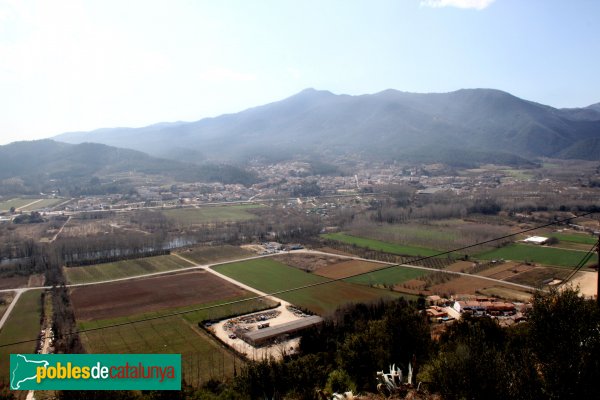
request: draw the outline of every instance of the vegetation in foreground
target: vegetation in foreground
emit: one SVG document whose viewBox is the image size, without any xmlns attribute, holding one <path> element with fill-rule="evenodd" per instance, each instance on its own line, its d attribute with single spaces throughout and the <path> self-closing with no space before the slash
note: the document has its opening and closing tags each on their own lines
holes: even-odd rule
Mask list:
<svg viewBox="0 0 600 400">
<path fill-rule="evenodd" d="M 278 362 L 271 360 L 248 363 L 234 379 L 224 382 L 211 380 L 198 389 L 187 388 L 178 395 L 182 399 L 316 399 L 318 390 L 367 392 L 376 393 L 376 371 L 387 370 L 392 363 L 406 372 L 410 361 L 421 385 L 422 398 L 432 398 L 426 394 L 437 393 L 443 399 L 594 399 L 600 372 L 600 338 L 597 333 L 600 326 L 600 311 L 596 302 L 579 297 L 578 291 L 568 290 L 536 295 L 528 321 L 508 328 L 501 328 L 495 320 L 487 318 L 466 318 L 451 326 L 437 343 L 430 339 L 430 325 L 414 304 L 401 299 L 385 303 L 360 304 L 340 309 L 322 325 L 305 333 L 301 343 L 301 354 Z M 109 393 L 107 398 L 148 399 L 165 398 L 159 393 L 125 394 Z M 62 392 L 61 399 L 74 398 L 75 392 Z M 382 398 L 372 395 L 368 398 Z"/>
</svg>

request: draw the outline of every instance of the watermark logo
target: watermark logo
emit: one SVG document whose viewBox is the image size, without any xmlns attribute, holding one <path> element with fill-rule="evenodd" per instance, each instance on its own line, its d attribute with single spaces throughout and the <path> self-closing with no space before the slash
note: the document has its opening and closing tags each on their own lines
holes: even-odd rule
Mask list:
<svg viewBox="0 0 600 400">
<path fill-rule="evenodd" d="M 181 354 L 10 354 L 10 386 L 12 390 L 181 390 Z"/>
</svg>

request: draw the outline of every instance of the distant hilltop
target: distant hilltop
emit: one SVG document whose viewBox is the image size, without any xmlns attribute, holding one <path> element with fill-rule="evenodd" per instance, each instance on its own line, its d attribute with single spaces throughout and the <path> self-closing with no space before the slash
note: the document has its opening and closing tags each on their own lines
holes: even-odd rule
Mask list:
<svg viewBox="0 0 600 400">
<path fill-rule="evenodd" d="M 559 109 L 521 99 L 503 91 L 491 89 L 465 89 L 447 93 L 420 94 L 389 90 L 374 94 L 354 96 L 334 94 L 328 91 L 307 89 L 289 98 L 236 113 L 192 122 L 161 123 L 142 128 L 124 128 L 104 129 L 88 132 L 73 132 L 55 136 L 56 140 L 71 143 L 93 142 L 142 151 L 155 156 L 193 162 L 206 161 L 243 161 L 257 157 L 283 159 L 297 157 L 326 157 L 352 154 L 368 159 L 399 159 L 454 164 L 496 161 L 507 164 L 524 164 L 537 157 L 600 160 L 600 103 L 585 108 Z"/>
</svg>

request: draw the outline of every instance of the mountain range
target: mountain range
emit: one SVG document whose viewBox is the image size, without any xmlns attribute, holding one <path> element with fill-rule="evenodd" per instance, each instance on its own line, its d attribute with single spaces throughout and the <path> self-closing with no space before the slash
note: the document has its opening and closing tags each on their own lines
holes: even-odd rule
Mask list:
<svg viewBox="0 0 600 400">
<path fill-rule="evenodd" d="M 208 161 L 229 162 L 243 162 L 257 157 L 269 160 L 296 158 L 320 158 L 358 156 L 366 159 L 436 161 L 456 165 L 485 162 L 527 164 L 539 157 L 600 160 L 600 103 L 584 108 L 560 109 L 521 99 L 503 91 L 491 89 L 465 89 L 447 93 L 420 94 L 389 90 L 367 95 L 352 96 L 311 89 L 307 89 L 286 99 L 232 114 L 190 122 L 161 123 L 141 128 L 113 128 L 84 132 L 74 132 L 58 135 L 54 139 L 69 143 L 93 142 L 138 150 L 155 156 L 197 163 Z"/>
</svg>

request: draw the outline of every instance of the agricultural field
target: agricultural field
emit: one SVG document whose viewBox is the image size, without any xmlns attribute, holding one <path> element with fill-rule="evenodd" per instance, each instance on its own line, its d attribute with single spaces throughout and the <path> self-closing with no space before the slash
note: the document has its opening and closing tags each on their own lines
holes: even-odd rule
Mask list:
<svg viewBox="0 0 600 400">
<path fill-rule="evenodd" d="M 234 362 L 239 366 L 242 362 L 205 332 L 197 324 L 206 319 L 217 319 L 266 309 L 276 305 L 267 300 L 252 299 L 255 295 L 206 272 L 193 272 L 110 284 L 104 284 L 72 289 L 72 299 L 83 344 L 90 353 L 181 353 L 184 378 L 191 383 L 200 384 L 211 378 L 226 378 L 233 376 Z M 117 327 L 110 327 L 116 324 L 122 324 Z"/>
<path fill-rule="evenodd" d="M 27 287 L 29 279 L 27 276 L 20 276 L 16 276 L 4 277 L 0 278 L 0 289 L 9 289 Z"/>
<path fill-rule="evenodd" d="M 434 256 L 440 253 L 439 251 L 427 248 L 414 246 L 409 246 L 390 243 L 377 240 L 354 236 L 342 233 L 329 233 L 321 235 L 321 236 L 327 239 L 333 240 L 361 247 L 393 254 L 411 256 Z"/>
<path fill-rule="evenodd" d="M 530 270 L 522 272 L 506 279 L 508 281 L 520 284 L 528 285 L 534 287 L 541 287 L 544 281 L 550 279 L 565 279 L 570 273 L 570 271 L 564 268 L 536 267 Z"/>
<path fill-rule="evenodd" d="M 476 258 L 489 260 L 496 259 L 503 259 L 517 261 L 528 261 L 551 266 L 568 267 L 574 267 L 581 261 L 585 254 L 585 251 L 568 250 L 542 246 L 538 246 L 522 244 L 512 244 L 503 247 L 479 254 L 474 256 Z M 588 265 L 597 262 L 597 256 L 594 256 L 588 263 Z"/>
<path fill-rule="evenodd" d="M 529 296 L 526 290 L 520 290 L 510 285 L 504 285 L 501 283 L 497 283 L 483 280 L 475 277 L 467 276 L 461 276 L 442 283 L 430 286 L 431 293 L 447 295 L 460 294 L 477 294 L 482 293 L 485 291 L 494 290 L 498 291 L 509 289 L 511 293 L 521 293 L 522 296 Z"/>
<path fill-rule="evenodd" d="M 480 289 L 479 292 L 484 295 L 522 302 L 527 302 L 531 301 L 532 293 L 515 289 L 504 287 L 492 287 L 488 288 Z"/>
<path fill-rule="evenodd" d="M 7 344 L 32 339 L 33 341 L 5 347 L 0 347 L 0 378 L 8 382 L 9 372 L 9 355 L 12 353 L 34 353 L 36 346 L 36 342 L 40 329 L 41 301 L 41 290 L 32 290 L 22 294 L 6 322 L 0 333 L 0 344 Z"/>
<path fill-rule="evenodd" d="M 260 259 L 221 265 L 214 267 L 215 270 L 257 289 L 264 292 L 270 293 L 328 281 L 328 279 L 283 264 L 274 260 L 264 258 Z M 340 281 L 303 289 L 287 293 L 276 294 L 276 296 L 302 308 L 308 309 L 317 314 L 328 315 L 340 306 L 348 302 L 369 302 L 385 297 L 396 297 L 400 294 L 355 284 Z"/>
<path fill-rule="evenodd" d="M 128 260 L 94 265 L 75 267 L 64 267 L 63 270 L 67 280 L 70 284 L 74 284 L 94 282 L 99 282 L 113 279 L 131 277 L 150 273 L 168 271 L 192 266 L 191 264 L 173 255 L 158 256 Z"/>
<path fill-rule="evenodd" d="M 211 206 L 196 208 L 178 208 L 162 211 L 164 215 L 178 223 L 185 225 L 190 225 L 216 222 L 239 221 L 244 221 L 257 218 L 257 215 L 248 211 L 264 207 L 262 205 L 254 204 L 248 204 L 245 205 Z"/>
<path fill-rule="evenodd" d="M 357 260 L 346 260 L 348 261 L 343 261 L 320 268 L 316 269 L 314 273 L 317 275 L 332 279 L 344 278 L 360 274 L 369 273 L 360 277 L 363 277 L 378 274 L 374 272 L 373 273 L 369 272 L 388 266 L 386 264 Z M 355 282 L 351 278 L 348 282 L 361 283 L 363 282 Z"/>
<path fill-rule="evenodd" d="M 429 271 L 405 267 L 396 266 L 379 271 L 375 271 L 359 276 L 349 278 L 345 281 L 365 285 L 383 285 L 391 287 L 409 280 L 418 278 L 429 273 Z"/>
<path fill-rule="evenodd" d="M 177 251 L 176 253 L 187 259 L 188 259 L 198 264 L 202 265 L 239 259 L 253 256 L 256 254 L 236 246 L 226 245 L 221 246 L 199 247 Z"/>
<path fill-rule="evenodd" d="M 5 293 L 0 293 L 0 318 L 3 316 L 6 310 L 12 301 L 15 295 L 11 292 L 3 292 Z"/>
<path fill-rule="evenodd" d="M 323 268 L 336 265 L 346 260 L 335 255 L 321 254 L 293 253 L 288 253 L 274 256 L 272 259 L 280 262 L 289 266 L 294 267 L 306 272 L 314 272 Z M 328 249 L 321 251 L 328 252 Z"/>
<path fill-rule="evenodd" d="M 114 318 L 139 314 L 160 312 L 160 310 L 180 307 L 239 297 L 247 294 L 246 291 L 205 271 L 194 271 L 183 273 L 110 283 L 71 288 L 71 298 L 77 319 L 81 321 Z"/>
<path fill-rule="evenodd" d="M 591 245 L 598 243 L 598 238 L 590 235 L 589 234 L 567 233 L 554 232 L 548 236 L 554 237 L 558 239 L 562 242 L 569 242 L 582 244 Z"/>
<path fill-rule="evenodd" d="M 29 211 L 40 210 L 46 208 L 52 207 L 65 201 L 67 200 L 59 198 L 57 199 L 41 199 L 41 200 L 27 206 L 21 208 L 22 211 Z"/>
<path fill-rule="evenodd" d="M 505 262 L 497 266 L 489 268 L 477 273 L 476 275 L 502 280 L 515 276 L 518 274 L 529 271 L 538 267 L 517 262 Z"/>
<path fill-rule="evenodd" d="M 232 377 L 234 373 L 234 363 L 238 371 L 244 362 L 234 354 L 225 350 L 222 345 L 198 327 L 196 323 L 190 323 L 180 316 L 176 316 L 81 333 L 82 342 L 87 351 L 91 353 L 177 353 L 182 355 L 182 375 L 186 382 L 199 386 L 211 378 L 220 380 Z"/>
<path fill-rule="evenodd" d="M 532 179 L 534 177 L 534 173 L 529 170 L 513 169 L 503 169 L 498 172 L 502 172 L 511 177 L 518 180 L 525 181 Z"/>
<path fill-rule="evenodd" d="M 0 212 L 3 211 L 9 211 L 11 207 L 15 207 L 15 209 L 19 209 L 19 208 L 36 201 L 41 199 L 34 199 L 36 198 L 30 199 L 14 198 L 9 200 L 1 201 L 0 204 Z"/>
<path fill-rule="evenodd" d="M 358 220 L 348 229 L 347 234 L 357 237 L 362 237 L 412 247 L 446 251 L 493 239 L 511 233 L 511 227 L 490 223 L 484 220 L 475 222 L 458 219 L 445 219 L 427 223 L 377 224 Z M 480 251 L 486 249 L 482 247 Z"/>
</svg>

